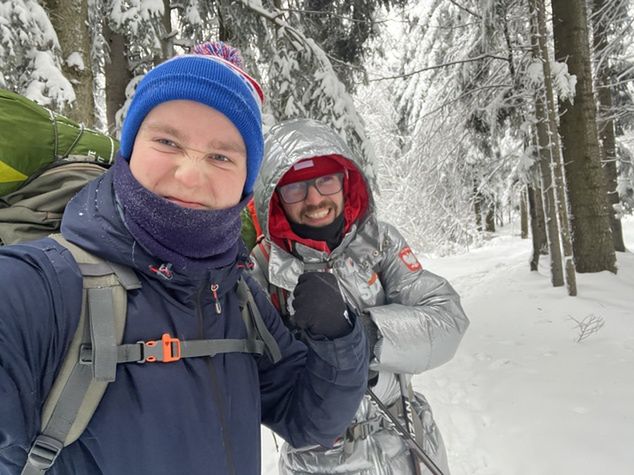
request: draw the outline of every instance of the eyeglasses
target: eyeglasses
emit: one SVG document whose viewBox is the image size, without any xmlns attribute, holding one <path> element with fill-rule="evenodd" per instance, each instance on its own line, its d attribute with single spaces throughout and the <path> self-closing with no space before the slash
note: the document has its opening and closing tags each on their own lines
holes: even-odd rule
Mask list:
<svg viewBox="0 0 634 475">
<path fill-rule="evenodd" d="M 307 198 L 309 186 L 314 185 L 317 191 L 323 196 L 333 195 L 341 191 L 343 187 L 343 183 L 344 173 L 337 173 L 328 175 L 321 176 L 314 179 L 287 184 L 278 188 L 278 193 L 283 202 L 287 204 L 292 204 L 300 202 Z"/>
</svg>

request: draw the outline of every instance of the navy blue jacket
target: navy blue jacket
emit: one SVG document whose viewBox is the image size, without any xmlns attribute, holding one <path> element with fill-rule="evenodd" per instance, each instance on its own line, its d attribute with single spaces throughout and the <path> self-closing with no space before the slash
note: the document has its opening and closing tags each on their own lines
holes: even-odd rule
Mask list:
<svg viewBox="0 0 634 475">
<path fill-rule="evenodd" d="M 169 363 L 124 364 L 117 367 L 116 381 L 110 384 L 88 427 L 77 441 L 64 449 L 49 474 L 253 474 L 260 473 L 260 422 L 271 428 L 296 447 L 312 444 L 330 445 L 345 430 L 365 391 L 368 354 L 362 330 L 356 322 L 350 335 L 334 340 L 306 340 L 305 344 L 292 337 L 258 285 L 246 277 L 265 322 L 281 348 L 282 360 L 274 366 L 266 356 L 232 353 L 209 358 L 191 358 Z M 81 302 L 81 273 L 69 252 L 50 239 L 0 248 L 0 474 L 19 474 L 29 449 L 40 428 L 40 411 L 77 325 Z M 234 286 L 242 272 L 239 258 L 234 266 L 212 271 L 196 280 L 176 274 L 169 282 L 148 269 L 159 264 L 131 238 L 115 207 L 111 176 L 109 172 L 84 188 L 67 206 L 62 227 L 65 238 L 104 258 L 134 268 L 142 282 L 142 289 L 128 291 L 128 314 L 123 343 L 157 339 L 166 332 L 181 339 L 220 338 L 246 338 Z M 217 282 L 222 314 L 216 315 L 209 285 Z"/>
</svg>

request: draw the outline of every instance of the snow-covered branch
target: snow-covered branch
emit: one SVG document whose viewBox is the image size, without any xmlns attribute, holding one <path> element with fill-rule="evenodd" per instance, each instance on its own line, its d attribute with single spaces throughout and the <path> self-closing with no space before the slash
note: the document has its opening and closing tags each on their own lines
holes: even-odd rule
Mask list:
<svg viewBox="0 0 634 475">
<path fill-rule="evenodd" d="M 428 71 L 440 69 L 458 64 L 480 61 L 484 59 L 495 59 L 504 61 L 508 61 L 508 57 L 504 57 L 491 54 L 484 54 L 479 56 L 475 57 L 452 61 L 437 65 L 430 66 L 418 69 L 410 72 L 397 75 L 369 79 L 368 82 L 374 82 L 386 80 L 399 79 L 405 78 Z"/>
</svg>

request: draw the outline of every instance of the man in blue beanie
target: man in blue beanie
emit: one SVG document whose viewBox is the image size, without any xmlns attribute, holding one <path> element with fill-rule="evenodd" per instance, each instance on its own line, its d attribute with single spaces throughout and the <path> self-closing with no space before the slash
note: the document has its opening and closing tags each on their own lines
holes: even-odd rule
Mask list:
<svg viewBox="0 0 634 475">
<path fill-rule="evenodd" d="M 119 158 L 109 171 L 84 188 L 67 206 L 61 226 L 63 239 L 46 239 L 0 248 L 0 395 L 0 474 L 253 474 L 260 473 L 260 423 L 267 425 L 295 447 L 317 444 L 331 446 L 350 421 L 365 391 L 368 356 L 365 338 L 356 317 L 347 309 L 337 285 L 321 285 L 322 298 L 333 304 L 319 313 L 308 309 L 294 313 L 301 341 L 290 334 L 262 290 L 242 271 L 251 264 L 240 238 L 240 212 L 249 199 L 262 160 L 261 87 L 243 70 L 237 51 L 221 43 L 209 43 L 196 47 L 193 54 L 176 57 L 152 69 L 139 84 L 123 125 Z M 109 327 L 105 317 L 115 314 L 115 300 L 105 297 L 103 285 L 83 290 L 90 278 L 104 274 L 118 275 L 117 287 L 126 287 L 127 314 L 120 344 L 104 337 Z M 321 275 L 306 272 L 295 290 L 299 300 Z M 82 380 L 93 388 L 101 384 L 101 395 L 78 396 Z M 79 266 L 76 245 L 95 259 Z M 87 401 L 98 397 L 95 412 L 86 414 Z M 79 354 L 67 368 L 71 352 Z M 51 396 L 60 397 L 51 410 Z M 86 429 L 75 428 L 82 418 Z"/>
</svg>

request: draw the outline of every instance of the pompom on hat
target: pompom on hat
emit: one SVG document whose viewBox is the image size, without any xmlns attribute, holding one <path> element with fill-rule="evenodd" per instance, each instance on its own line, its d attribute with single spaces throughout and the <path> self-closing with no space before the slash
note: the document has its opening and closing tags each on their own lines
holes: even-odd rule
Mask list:
<svg viewBox="0 0 634 475">
<path fill-rule="evenodd" d="M 174 100 L 190 100 L 204 104 L 224 114 L 239 131 L 245 143 L 247 154 L 247 174 L 243 194 L 251 193 L 263 159 L 263 143 L 261 109 L 264 98 L 260 85 L 242 69 L 243 63 L 239 50 L 220 42 L 208 42 L 193 47 L 193 54 L 180 55 L 170 59 L 150 70 L 139 83 L 126 115 L 121 132 L 119 155 L 129 161 L 138 131 L 147 114 L 155 107 L 162 103 Z"/>
</svg>

